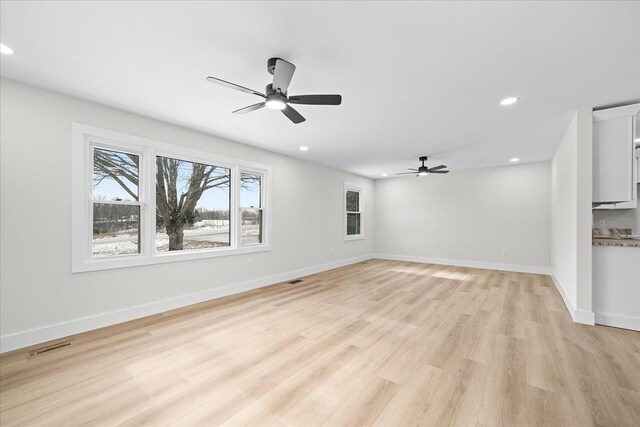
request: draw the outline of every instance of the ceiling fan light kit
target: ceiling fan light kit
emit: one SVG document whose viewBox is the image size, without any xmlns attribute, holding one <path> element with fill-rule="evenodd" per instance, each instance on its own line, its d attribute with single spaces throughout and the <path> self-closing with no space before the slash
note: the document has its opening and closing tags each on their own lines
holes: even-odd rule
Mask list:
<svg viewBox="0 0 640 427">
<path fill-rule="evenodd" d="M 286 108 L 286 102 L 274 96 L 268 95 L 265 102 L 266 107 L 271 109 L 278 110 L 282 110 Z"/>
<path fill-rule="evenodd" d="M 303 122 L 307 120 L 289 104 L 314 105 L 340 105 L 342 100 L 341 95 L 307 95 L 287 96 L 289 86 L 296 68 L 293 64 L 280 58 L 270 58 L 267 62 L 267 71 L 274 76 L 272 83 L 267 85 L 264 94 L 248 88 L 214 77 L 208 76 L 206 80 L 226 87 L 261 97 L 265 99 L 264 101 L 233 111 L 234 114 L 243 114 L 257 110 L 266 106 L 267 108 L 280 111 L 295 124 Z"/>
</svg>

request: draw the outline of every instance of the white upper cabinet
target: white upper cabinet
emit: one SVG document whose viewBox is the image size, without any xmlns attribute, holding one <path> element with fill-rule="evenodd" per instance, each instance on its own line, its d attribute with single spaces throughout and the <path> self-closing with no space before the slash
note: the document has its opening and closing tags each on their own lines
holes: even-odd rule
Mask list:
<svg viewBox="0 0 640 427">
<path fill-rule="evenodd" d="M 632 135 L 632 117 L 624 117 L 593 122 L 593 201 L 606 203 L 632 201 L 633 158 Z"/>
<path fill-rule="evenodd" d="M 636 104 L 634 106 L 628 106 L 594 112 L 593 133 L 593 204 L 602 204 L 599 208 L 637 208 L 635 147 L 634 146 L 634 117 L 640 105 Z"/>
</svg>

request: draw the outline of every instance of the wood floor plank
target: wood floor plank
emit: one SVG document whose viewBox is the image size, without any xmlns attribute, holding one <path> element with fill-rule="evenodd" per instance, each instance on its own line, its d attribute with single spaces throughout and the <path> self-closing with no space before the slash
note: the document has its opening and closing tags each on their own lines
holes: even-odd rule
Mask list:
<svg viewBox="0 0 640 427">
<path fill-rule="evenodd" d="M 527 389 L 526 378 L 526 363 L 525 340 L 503 335 L 497 335 L 495 343 L 495 347 L 492 359 L 488 367 L 487 381 L 482 392 L 482 402 L 479 410 L 478 421 L 486 425 L 496 426 L 501 425 L 519 426 L 526 424 L 526 393 Z"/>
<path fill-rule="evenodd" d="M 640 334 L 629 330 L 574 324 L 549 276 L 404 262 L 375 260 L 304 277 L 300 284 L 282 283 L 70 337 L 73 345 L 34 357 L 27 357 L 28 348 L 0 356 L 0 424 L 52 426 L 172 425 L 291 426 L 438 426 L 442 425 L 499 426 L 640 426 Z"/>
</svg>

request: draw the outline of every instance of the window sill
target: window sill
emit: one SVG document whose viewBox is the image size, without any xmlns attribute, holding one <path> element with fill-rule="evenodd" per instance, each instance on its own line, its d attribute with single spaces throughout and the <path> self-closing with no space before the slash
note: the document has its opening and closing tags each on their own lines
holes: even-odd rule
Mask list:
<svg viewBox="0 0 640 427">
<path fill-rule="evenodd" d="M 174 262 L 238 255 L 260 252 L 271 251 L 271 245 L 254 245 L 245 247 L 237 248 L 191 251 L 186 251 L 179 253 L 167 253 L 157 254 L 153 256 L 143 256 L 139 255 L 87 260 L 83 263 L 74 263 L 72 266 L 72 273 L 78 273 L 103 270 L 133 267 Z"/>
<path fill-rule="evenodd" d="M 361 235 L 352 235 L 346 236 L 344 237 L 344 241 L 360 240 L 364 240 L 365 238 L 363 234 L 359 234 Z"/>
</svg>

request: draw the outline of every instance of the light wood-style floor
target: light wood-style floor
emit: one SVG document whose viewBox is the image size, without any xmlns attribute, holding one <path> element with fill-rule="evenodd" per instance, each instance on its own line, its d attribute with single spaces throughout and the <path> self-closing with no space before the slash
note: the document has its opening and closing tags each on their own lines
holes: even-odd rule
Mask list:
<svg viewBox="0 0 640 427">
<path fill-rule="evenodd" d="M 573 425 L 640 426 L 640 334 L 632 331 L 574 324 L 548 276 L 375 260 L 307 277 L 299 284 L 281 284 L 76 336 L 73 346 L 29 358 L 23 349 L 0 358 L 0 421 L 2 425 L 135 425 L 360 426 L 475 425 L 480 426 Z"/>
</svg>

